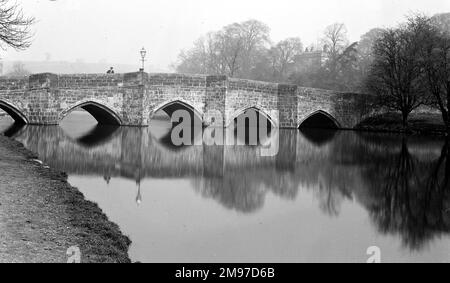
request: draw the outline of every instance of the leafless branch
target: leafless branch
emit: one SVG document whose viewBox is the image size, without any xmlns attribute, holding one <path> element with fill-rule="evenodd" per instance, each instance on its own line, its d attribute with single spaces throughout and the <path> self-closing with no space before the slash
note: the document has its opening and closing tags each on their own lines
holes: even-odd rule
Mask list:
<svg viewBox="0 0 450 283">
<path fill-rule="evenodd" d="M 1 47 L 4 51 L 8 46 L 18 50 L 23 50 L 30 47 L 33 35 L 30 28 L 35 22 L 35 18 L 31 17 L 26 17 L 21 9 L 18 4 L 9 0 L 0 0 L 0 49 Z"/>
</svg>

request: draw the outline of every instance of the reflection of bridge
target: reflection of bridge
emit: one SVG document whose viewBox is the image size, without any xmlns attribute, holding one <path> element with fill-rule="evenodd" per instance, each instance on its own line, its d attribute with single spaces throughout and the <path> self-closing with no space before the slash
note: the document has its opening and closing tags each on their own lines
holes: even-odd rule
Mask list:
<svg viewBox="0 0 450 283">
<path fill-rule="evenodd" d="M 63 168 L 68 174 L 95 175 L 130 178 L 138 180 L 148 177 L 156 177 L 160 178 L 171 177 L 194 177 L 198 176 L 217 177 L 222 177 L 225 171 L 239 171 L 243 169 L 273 167 L 289 169 L 295 163 L 297 158 L 304 158 L 297 155 L 297 151 L 308 153 L 314 150 L 314 146 L 305 147 L 305 142 L 296 143 L 298 131 L 281 130 L 281 141 L 279 154 L 275 157 L 262 157 L 260 153 L 261 147 L 237 146 L 209 146 L 205 145 L 174 148 L 164 137 L 159 140 L 152 136 L 149 129 L 126 127 L 118 127 L 98 126 L 81 138 L 73 139 L 66 135 L 63 129 L 58 126 L 29 126 L 19 129 L 13 127 L 7 130 L 14 138 L 23 143 L 25 147 L 39 154 L 41 158 L 55 168 Z"/>
<path fill-rule="evenodd" d="M 109 75 L 69 75 L 37 74 L 25 79 L 0 79 L 0 107 L 18 122 L 30 124 L 53 125 L 57 124 L 75 108 L 84 108 L 102 124 L 145 126 L 158 110 L 163 110 L 170 114 L 179 109 L 185 109 L 194 114 L 206 125 L 212 124 L 212 119 L 219 117 L 223 121 L 214 125 L 227 126 L 236 118 L 250 109 L 254 109 L 267 118 L 275 127 L 290 128 L 297 128 L 310 118 L 314 121 L 343 128 L 353 128 L 360 120 L 362 114 L 358 112 L 359 96 L 318 89 L 304 88 L 291 85 L 285 85 L 228 78 L 223 76 L 203 76 L 172 74 L 150 74 L 140 72 L 136 73 Z"/>
</svg>

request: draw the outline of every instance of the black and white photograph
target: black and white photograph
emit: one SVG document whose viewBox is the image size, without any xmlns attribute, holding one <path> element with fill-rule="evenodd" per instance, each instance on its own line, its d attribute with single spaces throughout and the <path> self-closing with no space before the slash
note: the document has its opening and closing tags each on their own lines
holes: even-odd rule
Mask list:
<svg viewBox="0 0 450 283">
<path fill-rule="evenodd" d="M 0 0 L 0 263 L 122 263 L 165 264 L 154 270 L 168 280 L 277 279 L 286 277 L 287 265 L 306 263 L 450 263 L 450 0 L 127 0 Z"/>
</svg>

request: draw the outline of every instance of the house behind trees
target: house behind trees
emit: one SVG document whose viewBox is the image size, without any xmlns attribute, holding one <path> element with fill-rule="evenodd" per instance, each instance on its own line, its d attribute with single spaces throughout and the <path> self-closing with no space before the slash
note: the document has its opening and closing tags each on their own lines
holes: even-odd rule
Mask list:
<svg viewBox="0 0 450 283">
<path fill-rule="evenodd" d="M 319 71 L 321 67 L 323 67 L 326 61 L 327 56 L 326 55 L 322 50 L 320 51 L 309 51 L 307 47 L 304 53 L 303 53 L 299 55 L 295 58 L 295 62 L 292 71 L 297 73 L 310 72 L 315 72 Z"/>
</svg>

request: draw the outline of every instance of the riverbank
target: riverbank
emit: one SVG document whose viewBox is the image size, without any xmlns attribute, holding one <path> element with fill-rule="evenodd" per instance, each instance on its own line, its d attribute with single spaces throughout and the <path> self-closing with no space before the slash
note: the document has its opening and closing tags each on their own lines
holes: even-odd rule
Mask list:
<svg viewBox="0 0 450 283">
<path fill-rule="evenodd" d="M 109 221 L 107 217 L 96 204 L 87 201 L 79 191 L 68 183 L 66 174 L 57 171 L 46 166 L 35 160 L 36 156 L 17 142 L 0 135 L 0 211 L 0 262 L 27 262 L 62 263 L 68 260 L 67 250 L 72 247 L 78 247 L 81 252 L 81 262 L 85 263 L 110 262 L 130 262 L 128 251 L 131 242 L 128 237 L 124 236 L 117 225 Z"/>
<path fill-rule="evenodd" d="M 387 132 L 408 134 L 415 135 L 435 135 L 446 136 L 446 130 L 441 114 L 435 113 L 414 113 L 410 115 L 409 123 L 409 127 L 406 129 L 403 128 L 401 115 L 397 113 L 387 113 L 382 115 L 371 117 L 367 119 L 357 126 L 357 130 L 377 132 Z"/>
</svg>

